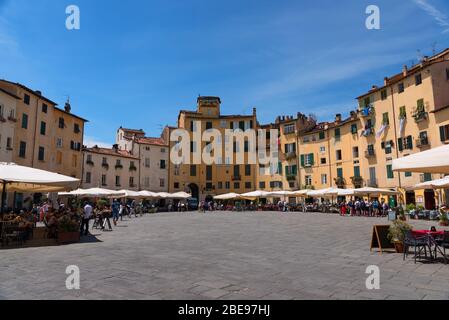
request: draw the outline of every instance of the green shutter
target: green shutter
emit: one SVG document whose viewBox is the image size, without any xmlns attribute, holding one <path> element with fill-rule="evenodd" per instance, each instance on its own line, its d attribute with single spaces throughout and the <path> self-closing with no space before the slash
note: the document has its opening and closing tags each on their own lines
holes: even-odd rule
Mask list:
<svg viewBox="0 0 449 320">
<path fill-rule="evenodd" d="M 445 128 L 444 126 L 440 126 L 440 138 L 443 143 L 446 139 L 445 132 Z"/>
<path fill-rule="evenodd" d="M 293 165 L 292 168 L 292 173 L 293 175 L 297 175 L 297 165 Z"/>
<path fill-rule="evenodd" d="M 301 167 L 304 167 L 305 165 L 305 155 L 301 155 Z"/>
<path fill-rule="evenodd" d="M 280 162 L 278 162 L 278 174 L 282 175 L 283 174 L 282 167 L 282 163 Z"/>
<path fill-rule="evenodd" d="M 388 179 L 392 179 L 394 178 L 394 174 L 392 170 L 392 165 L 387 165 L 387 177 Z"/>
<path fill-rule="evenodd" d="M 398 149 L 399 151 L 403 151 L 403 140 L 404 139 L 400 138 L 398 140 Z"/>
<path fill-rule="evenodd" d="M 310 165 L 313 166 L 314 166 L 314 155 L 312 152 L 310 155 L 309 153 Z"/>
<path fill-rule="evenodd" d="M 413 143 L 412 136 L 408 136 L 407 139 L 407 149 L 413 149 Z"/>
</svg>

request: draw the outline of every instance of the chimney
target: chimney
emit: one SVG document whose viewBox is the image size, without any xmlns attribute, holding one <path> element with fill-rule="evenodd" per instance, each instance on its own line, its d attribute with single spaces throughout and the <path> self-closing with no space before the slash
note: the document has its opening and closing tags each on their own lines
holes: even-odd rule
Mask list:
<svg viewBox="0 0 449 320">
<path fill-rule="evenodd" d="M 41 96 L 42 96 L 42 92 L 40 90 L 36 90 L 35 93 L 36 95 Z"/>
<path fill-rule="evenodd" d="M 408 72 L 408 68 L 406 64 L 405 66 L 404 64 L 402 72 L 404 77 L 407 76 Z"/>
<path fill-rule="evenodd" d="M 257 112 L 257 111 L 256 107 L 253 107 L 253 116 L 256 116 Z"/>
<path fill-rule="evenodd" d="M 387 86 L 388 84 L 389 78 L 388 77 L 384 77 L 384 86 Z"/>
<path fill-rule="evenodd" d="M 342 118 L 342 115 L 340 114 L 336 114 L 335 121 L 335 122 L 339 123 L 337 122 L 341 122 Z"/>
<path fill-rule="evenodd" d="M 65 104 L 64 109 L 67 113 L 69 113 L 71 112 L 71 107 L 69 99 L 68 98 Z"/>
<path fill-rule="evenodd" d="M 371 90 L 377 90 L 378 88 L 378 86 L 377 85 L 373 85 Z"/>
</svg>

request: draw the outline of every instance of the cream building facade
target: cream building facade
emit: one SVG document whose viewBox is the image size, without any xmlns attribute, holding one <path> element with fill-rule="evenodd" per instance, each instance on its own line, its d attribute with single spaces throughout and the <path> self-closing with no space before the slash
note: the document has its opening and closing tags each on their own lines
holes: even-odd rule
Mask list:
<svg viewBox="0 0 449 320">
<path fill-rule="evenodd" d="M 21 99 L 14 94 L 0 88 L 0 162 L 13 162 L 14 140 L 14 136 L 16 119 L 17 101 Z"/>
</svg>

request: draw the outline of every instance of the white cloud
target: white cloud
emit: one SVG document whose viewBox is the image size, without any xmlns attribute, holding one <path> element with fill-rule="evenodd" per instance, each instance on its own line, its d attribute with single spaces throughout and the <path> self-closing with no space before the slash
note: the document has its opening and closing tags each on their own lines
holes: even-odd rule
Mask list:
<svg viewBox="0 0 449 320">
<path fill-rule="evenodd" d="M 438 24 L 439 25 L 444 28 L 443 33 L 449 33 L 449 21 L 448 17 L 444 13 L 428 2 L 428 0 L 413 0 L 415 3 L 429 15 L 434 18 L 434 19 Z"/>
<path fill-rule="evenodd" d="M 107 148 L 111 148 L 112 146 L 112 144 L 105 142 L 101 141 L 98 139 L 94 137 L 90 136 L 85 136 L 84 141 L 84 145 L 86 145 L 88 147 L 92 147 L 96 145 L 99 147 Z"/>
</svg>

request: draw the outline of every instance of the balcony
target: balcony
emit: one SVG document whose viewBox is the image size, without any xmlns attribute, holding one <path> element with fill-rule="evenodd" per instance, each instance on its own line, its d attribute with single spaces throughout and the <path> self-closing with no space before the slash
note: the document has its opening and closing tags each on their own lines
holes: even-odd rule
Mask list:
<svg viewBox="0 0 449 320">
<path fill-rule="evenodd" d="M 104 162 L 103 161 L 102 166 L 103 168 L 108 169 L 109 169 L 109 164 Z"/>
<path fill-rule="evenodd" d="M 372 158 L 376 156 L 375 153 L 375 151 L 373 150 L 366 150 L 365 153 L 365 157 L 368 158 Z"/>
<path fill-rule="evenodd" d="M 91 160 L 87 160 L 86 163 L 88 165 L 94 166 L 94 162 Z"/>
<path fill-rule="evenodd" d="M 366 137 L 373 135 L 374 135 L 375 131 L 373 127 L 367 127 L 369 128 L 365 128 L 362 132 L 362 134 L 365 138 Z"/>
<path fill-rule="evenodd" d="M 287 174 L 286 176 L 286 180 L 289 181 L 295 181 L 297 176 L 292 174 Z"/>
<path fill-rule="evenodd" d="M 336 186 L 340 188 L 345 186 L 346 184 L 346 182 L 344 178 L 342 177 L 336 177 L 338 178 L 334 178 L 335 184 L 338 185 Z"/>
<path fill-rule="evenodd" d="M 366 183 L 367 187 L 377 188 L 378 186 L 377 179 L 368 179 Z"/>
<path fill-rule="evenodd" d="M 297 156 L 296 152 L 287 152 L 285 155 L 285 159 L 287 160 L 291 160 L 296 158 Z"/>
<path fill-rule="evenodd" d="M 137 171 L 137 167 L 133 165 L 132 164 L 129 168 L 129 171 Z"/>
<path fill-rule="evenodd" d="M 416 111 L 413 115 L 413 117 L 416 123 L 419 123 L 428 120 L 428 112 L 422 111 Z"/>
<path fill-rule="evenodd" d="M 239 175 L 236 175 L 232 176 L 232 181 L 241 181 L 241 176 Z"/>
<path fill-rule="evenodd" d="M 368 106 L 363 107 L 359 109 L 359 113 L 361 117 L 369 117 L 373 115 L 374 115 L 375 111 L 374 107 L 372 105 L 368 105 Z"/>
<path fill-rule="evenodd" d="M 363 185 L 363 181 L 364 181 L 362 177 L 358 176 L 355 176 L 351 177 L 352 184 L 357 187 L 362 187 Z"/>
<path fill-rule="evenodd" d="M 115 169 L 123 169 L 123 165 L 121 164 L 116 164 L 115 167 Z"/>
<path fill-rule="evenodd" d="M 421 148 L 429 146 L 429 142 L 427 137 L 425 138 L 418 137 L 415 141 L 416 146 L 419 148 Z"/>
<path fill-rule="evenodd" d="M 13 122 L 17 122 L 17 118 L 15 116 L 11 115 L 9 117 L 8 115 L 8 120 L 12 121 Z"/>
</svg>

